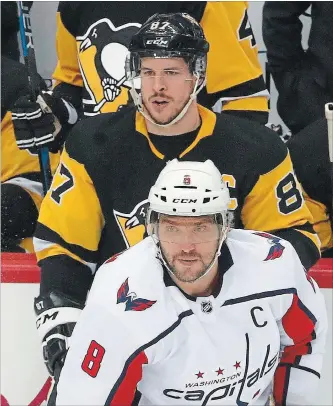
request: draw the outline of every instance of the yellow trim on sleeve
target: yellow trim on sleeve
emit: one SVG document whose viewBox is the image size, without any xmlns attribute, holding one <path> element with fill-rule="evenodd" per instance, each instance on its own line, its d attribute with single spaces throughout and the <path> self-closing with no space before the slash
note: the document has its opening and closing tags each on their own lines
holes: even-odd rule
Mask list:
<svg viewBox="0 0 333 406">
<path fill-rule="evenodd" d="M 83 264 L 85 264 L 85 262 L 78 256 L 74 254 L 65 248 L 56 244 L 54 244 L 49 247 L 37 252 L 36 253 L 37 261 L 40 261 L 46 258 L 53 256 L 61 255 L 65 255 Z"/>
<path fill-rule="evenodd" d="M 242 99 L 231 100 L 227 102 L 224 102 L 223 105 L 222 110 L 234 110 L 257 111 L 269 112 L 268 105 L 268 98 L 265 96 L 252 96 L 254 97 L 240 98 Z"/>
</svg>

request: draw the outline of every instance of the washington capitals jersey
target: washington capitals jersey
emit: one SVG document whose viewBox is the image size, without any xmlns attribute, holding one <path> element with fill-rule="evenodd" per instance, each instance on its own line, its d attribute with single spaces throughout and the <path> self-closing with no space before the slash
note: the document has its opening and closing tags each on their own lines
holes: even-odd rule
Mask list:
<svg viewBox="0 0 333 406">
<path fill-rule="evenodd" d="M 143 1 L 121 2 L 71 2 L 59 2 L 57 21 L 57 43 L 58 63 L 53 75 L 56 82 L 55 92 L 71 101 L 74 105 L 79 106 L 82 98 L 84 114 L 90 116 L 105 112 L 114 112 L 128 102 L 128 90 L 130 85 L 125 76 L 125 59 L 131 38 L 148 18 L 156 13 L 187 12 L 199 21 L 210 44 L 210 50 L 208 54 L 207 87 L 200 96 L 202 104 L 212 107 L 218 99 L 222 99 L 224 110 L 251 111 L 262 112 L 266 118 L 268 109 L 267 104 L 268 93 L 263 78 L 262 70 L 259 63 L 256 43 L 248 17 L 246 2 L 196 2 L 192 4 L 188 2 Z M 111 94 L 109 90 L 111 84 L 117 89 Z"/>
<path fill-rule="evenodd" d="M 158 260 L 156 246 L 150 236 L 101 267 L 97 274 L 84 309 L 76 325 L 57 389 L 56 405 L 179 405 L 267 405 L 271 392 L 277 405 L 313 405 L 320 376 L 327 329 L 327 319 L 324 299 L 316 282 L 307 276 L 293 248 L 288 242 L 271 235 L 243 230 L 231 230 L 221 252 L 218 269 L 223 280 L 217 294 L 204 297 L 191 297 L 180 290 Z M 269 257 L 274 246 L 278 255 Z"/>
<path fill-rule="evenodd" d="M 312 229 L 312 217 L 304 202 L 286 147 L 271 130 L 254 122 L 226 115 L 221 115 L 199 106 L 202 124 L 192 142 L 178 152 L 170 150 L 187 135 L 163 137 L 164 146 L 169 148 L 168 158 L 155 146 L 153 136 L 148 134 L 143 116 L 128 106 L 115 114 L 108 113 L 97 116 L 77 124 L 67 139 L 60 163 L 49 191 L 42 204 L 34 240 L 39 264 L 42 268 L 41 287 L 42 292 L 54 289 L 63 290 L 69 295 L 80 295 L 84 298 L 97 266 L 101 264 L 111 255 L 118 253 L 142 240 L 145 234 L 145 221 L 149 191 L 168 160 L 174 158 L 190 161 L 204 161 L 210 158 L 217 167 L 229 189 L 231 198 L 229 208 L 233 218 L 233 225 L 238 228 L 255 229 L 274 232 L 292 242 L 307 268 L 319 258 L 318 238 Z"/>
</svg>

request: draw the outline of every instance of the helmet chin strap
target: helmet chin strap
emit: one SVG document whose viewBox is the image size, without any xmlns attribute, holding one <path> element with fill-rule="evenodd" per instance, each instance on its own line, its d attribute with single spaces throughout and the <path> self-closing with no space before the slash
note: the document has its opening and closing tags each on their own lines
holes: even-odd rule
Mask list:
<svg viewBox="0 0 333 406">
<path fill-rule="evenodd" d="M 206 77 L 198 88 L 199 81 L 200 79 L 199 75 L 194 75 L 196 76 L 196 80 L 194 88 L 186 104 L 180 113 L 170 122 L 166 124 L 158 124 L 145 112 L 143 107 L 141 94 L 140 94 L 135 90 L 134 81 L 135 80 L 131 79 L 131 86 L 130 93 L 137 108 L 140 113 L 150 122 L 155 125 L 159 127 L 167 127 L 172 125 L 176 123 L 183 118 L 191 104 L 206 83 Z"/>
</svg>

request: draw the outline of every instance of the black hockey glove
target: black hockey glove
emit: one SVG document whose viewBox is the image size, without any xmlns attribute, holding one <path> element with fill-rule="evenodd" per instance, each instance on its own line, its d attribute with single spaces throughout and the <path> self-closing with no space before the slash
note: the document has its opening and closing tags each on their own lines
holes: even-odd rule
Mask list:
<svg viewBox="0 0 333 406">
<path fill-rule="evenodd" d="M 35 312 L 37 316 L 36 323 L 37 329 L 42 342 L 43 355 L 44 361 L 49 372 L 54 377 L 56 382 L 59 377 L 61 369 L 63 365 L 69 345 L 69 340 L 82 309 L 84 307 L 82 303 L 79 303 L 59 293 L 52 292 L 48 295 L 35 298 L 34 303 Z"/>
<path fill-rule="evenodd" d="M 17 145 L 21 149 L 30 149 L 47 146 L 51 152 L 56 152 L 61 149 L 66 137 L 67 133 L 71 126 L 77 122 L 78 116 L 76 109 L 68 102 L 61 98 L 56 96 L 50 91 L 42 91 L 38 96 L 36 101 L 31 101 L 31 97 L 26 95 L 19 98 L 15 103 L 12 109 L 12 117 Z"/>
</svg>

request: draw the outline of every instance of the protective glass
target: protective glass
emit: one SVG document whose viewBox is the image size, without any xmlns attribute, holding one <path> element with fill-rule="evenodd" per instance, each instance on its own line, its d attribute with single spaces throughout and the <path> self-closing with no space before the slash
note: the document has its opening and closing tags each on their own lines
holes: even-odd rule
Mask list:
<svg viewBox="0 0 333 406">
<path fill-rule="evenodd" d="M 183 217 L 181 221 L 177 221 L 177 216 L 169 216 L 161 215 L 157 221 L 152 224 L 153 228 L 153 233 L 160 242 L 164 242 L 178 244 L 199 244 L 211 242 L 219 240 L 222 233 L 223 226 L 217 221 L 216 216 L 202 216 L 195 218 L 191 217 L 187 219 Z"/>
</svg>

